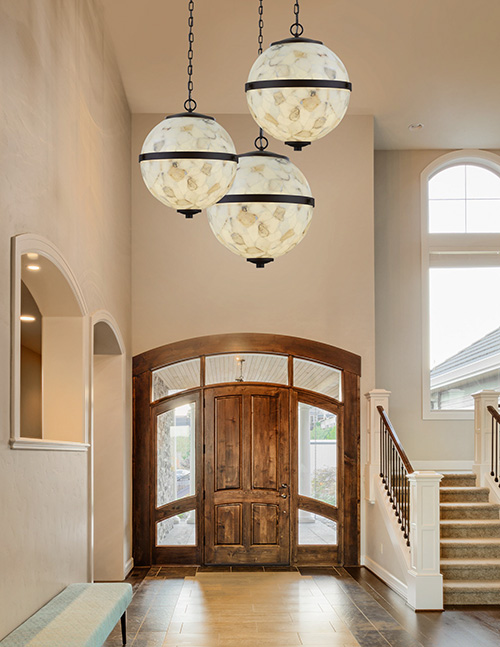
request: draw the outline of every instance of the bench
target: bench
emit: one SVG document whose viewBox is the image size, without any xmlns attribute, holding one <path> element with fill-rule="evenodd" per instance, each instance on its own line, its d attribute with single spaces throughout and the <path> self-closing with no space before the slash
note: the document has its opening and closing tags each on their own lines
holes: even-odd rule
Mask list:
<svg viewBox="0 0 500 647">
<path fill-rule="evenodd" d="M 132 586 L 127 583 L 109 583 L 87 584 L 83 583 L 70 585 L 1 641 L 0 647 L 101 647 L 117 623 L 121 618 L 122 642 L 126 645 L 126 610 L 132 598 Z"/>
</svg>

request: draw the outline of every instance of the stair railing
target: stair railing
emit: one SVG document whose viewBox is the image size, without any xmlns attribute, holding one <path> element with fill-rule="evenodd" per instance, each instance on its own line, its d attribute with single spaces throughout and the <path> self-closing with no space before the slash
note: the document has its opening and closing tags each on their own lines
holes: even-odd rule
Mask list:
<svg viewBox="0 0 500 647">
<path fill-rule="evenodd" d="M 487 410 L 491 415 L 491 469 L 490 474 L 494 479 L 495 482 L 500 486 L 500 469 L 499 454 L 500 432 L 500 413 L 495 407 L 490 405 L 491 406 L 487 406 Z"/>
<path fill-rule="evenodd" d="M 380 416 L 380 475 L 390 502 L 401 527 L 407 546 L 410 546 L 410 485 L 407 476 L 415 472 L 393 427 L 383 407 L 380 404 L 377 408 Z"/>
</svg>

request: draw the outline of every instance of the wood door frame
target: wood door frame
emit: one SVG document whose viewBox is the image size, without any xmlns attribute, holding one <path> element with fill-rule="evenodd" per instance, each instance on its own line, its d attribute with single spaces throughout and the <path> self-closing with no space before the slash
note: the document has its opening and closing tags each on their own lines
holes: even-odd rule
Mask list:
<svg viewBox="0 0 500 647">
<path fill-rule="evenodd" d="M 132 465 L 133 473 L 133 549 L 134 561 L 137 566 L 152 564 L 153 552 L 152 544 L 154 491 L 151 487 L 151 476 L 154 472 L 154 444 L 151 432 L 152 408 L 175 396 L 152 402 L 152 371 L 177 362 L 200 357 L 203 369 L 205 356 L 230 353 L 264 353 L 289 355 L 290 376 L 292 376 L 292 357 L 318 362 L 342 370 L 344 442 L 344 500 L 349 511 L 344 520 L 344 535 L 353 539 L 344 546 L 343 565 L 359 565 L 360 545 L 360 396 L 361 357 L 350 352 L 322 343 L 306 339 L 281 335 L 257 333 L 231 333 L 193 338 L 149 350 L 133 358 L 133 402 L 134 414 L 133 455 Z M 183 396 L 204 391 L 203 381 L 199 388 L 183 392 Z M 292 389 L 291 380 L 287 388 Z"/>
</svg>

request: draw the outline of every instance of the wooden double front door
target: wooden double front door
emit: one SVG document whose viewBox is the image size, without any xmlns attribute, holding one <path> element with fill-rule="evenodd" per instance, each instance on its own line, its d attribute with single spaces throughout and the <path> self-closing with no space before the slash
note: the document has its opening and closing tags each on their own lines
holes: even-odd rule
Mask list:
<svg viewBox="0 0 500 647">
<path fill-rule="evenodd" d="M 209 564 L 288 564 L 290 559 L 290 446 L 288 389 L 253 386 L 228 386 L 205 390 L 204 500 L 204 561 Z"/>
</svg>

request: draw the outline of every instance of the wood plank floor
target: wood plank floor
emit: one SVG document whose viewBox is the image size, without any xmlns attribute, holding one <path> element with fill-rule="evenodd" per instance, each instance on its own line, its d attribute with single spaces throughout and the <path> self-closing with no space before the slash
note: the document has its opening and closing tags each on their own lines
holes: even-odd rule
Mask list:
<svg viewBox="0 0 500 647">
<path fill-rule="evenodd" d="M 365 568 L 264 568 L 256 570 L 247 567 L 219 568 L 173 567 L 156 567 L 151 569 L 136 569 L 128 579 L 134 586 L 134 597 L 128 612 L 128 645 L 134 647 L 252 647 L 305 645 L 311 647 L 328 645 L 335 647 L 499 647 L 500 607 L 490 607 L 458 609 L 451 608 L 443 613 L 415 613 L 405 605 L 404 601 Z M 121 643 L 119 625 L 105 643 L 105 647 L 119 647 Z"/>
</svg>

